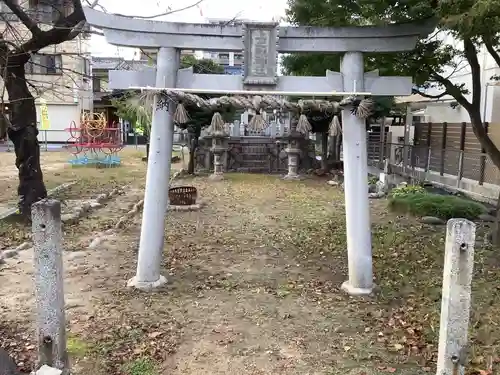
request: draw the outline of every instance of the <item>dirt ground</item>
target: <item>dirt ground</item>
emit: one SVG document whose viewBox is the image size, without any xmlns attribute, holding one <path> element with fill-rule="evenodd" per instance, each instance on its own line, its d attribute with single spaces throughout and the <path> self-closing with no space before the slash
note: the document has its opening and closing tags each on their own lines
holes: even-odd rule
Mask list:
<svg viewBox="0 0 500 375">
<path fill-rule="evenodd" d="M 108 176 L 119 179 L 126 168 L 116 168 L 110 175 L 108 167 L 100 169 L 81 167 L 73 167 L 67 162 L 73 156 L 67 151 L 62 149 L 58 151 L 41 152 L 41 164 L 47 189 L 52 189 L 66 182 L 94 178 L 99 179 L 103 184 L 107 183 Z M 0 190 L 2 193 L 0 196 L 0 212 L 16 206 L 18 181 L 17 178 L 18 171 L 15 165 L 15 156 L 14 152 L 2 152 L 0 159 Z M 133 147 L 127 147 L 119 153 L 126 161 L 129 164 L 141 163 L 141 157 L 144 156 L 145 150 Z"/>
<path fill-rule="evenodd" d="M 134 160 L 127 171 L 108 170 L 116 176 L 112 183 L 106 183 L 104 178 L 86 178 L 63 194 L 62 198 L 90 197 L 114 186 L 125 186 L 125 192 L 75 225 L 65 227 L 65 280 L 70 354 L 74 374 L 178 375 L 229 374 L 374 375 L 392 373 L 411 375 L 435 373 L 445 228 L 422 225 L 412 218 L 398 217 L 386 211 L 384 200 L 372 201 L 373 242 L 376 280 L 382 292 L 374 298 L 351 298 L 340 292 L 339 287 L 346 278 L 346 254 L 343 194 L 340 189 L 326 185 L 324 180 L 283 181 L 274 176 L 230 174 L 225 181 L 214 183 L 203 177 L 175 181 L 176 185 L 195 185 L 207 206 L 198 212 L 168 212 L 163 273 L 170 280 L 167 286 L 151 294 L 125 289 L 126 280 L 134 275 L 140 229 L 140 216 L 135 217 L 96 249 L 85 248 L 96 234 L 109 228 L 142 197 L 145 167 Z M 33 323 L 32 254 L 27 250 L 0 267 L 0 342 L 27 368 L 32 367 L 35 350 L 33 336 L 26 328 L 26 322 Z M 492 249 L 478 245 L 471 330 L 470 374 L 488 375 L 499 369 L 499 329 L 496 320 L 500 300 L 498 255 Z M 23 227 L 10 227 L 5 233 L 12 237 L 11 245 L 22 240 Z"/>
</svg>

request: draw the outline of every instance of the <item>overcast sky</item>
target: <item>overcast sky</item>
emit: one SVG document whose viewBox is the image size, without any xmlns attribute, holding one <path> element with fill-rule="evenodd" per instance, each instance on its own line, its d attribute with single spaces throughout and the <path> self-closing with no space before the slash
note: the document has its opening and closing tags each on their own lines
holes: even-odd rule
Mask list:
<svg viewBox="0 0 500 375">
<path fill-rule="evenodd" d="M 182 22 L 203 23 L 208 18 L 240 18 L 264 21 L 278 20 L 285 15 L 286 0 L 205 0 L 198 6 L 160 19 L 163 20 Z M 173 9 L 186 7 L 189 4 L 198 2 L 195 0 L 100 0 L 99 3 L 110 13 L 117 13 L 129 15 L 147 16 L 164 12 L 169 5 Z M 91 51 L 93 55 L 104 56 L 123 56 L 127 58 L 132 58 L 135 52 L 131 49 L 121 48 L 107 44 L 103 37 L 93 35 L 91 42 Z"/>
</svg>

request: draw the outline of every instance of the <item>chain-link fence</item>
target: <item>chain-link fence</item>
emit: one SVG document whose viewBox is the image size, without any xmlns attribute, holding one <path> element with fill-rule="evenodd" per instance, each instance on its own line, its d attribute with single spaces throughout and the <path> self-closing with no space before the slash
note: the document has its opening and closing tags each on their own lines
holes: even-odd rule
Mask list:
<svg viewBox="0 0 500 375">
<path fill-rule="evenodd" d="M 407 145 L 400 143 L 389 143 L 374 145 L 371 141 L 368 144 L 368 161 L 369 165 L 384 169 L 385 160 L 388 160 L 392 171 L 399 174 L 421 180 L 427 179 L 429 173 L 456 177 L 457 183 L 462 179 L 468 179 L 476 181 L 480 184 L 487 183 L 500 185 L 500 172 L 488 156 L 484 153 L 448 148 L 443 149 L 439 148 L 423 146 Z"/>
</svg>

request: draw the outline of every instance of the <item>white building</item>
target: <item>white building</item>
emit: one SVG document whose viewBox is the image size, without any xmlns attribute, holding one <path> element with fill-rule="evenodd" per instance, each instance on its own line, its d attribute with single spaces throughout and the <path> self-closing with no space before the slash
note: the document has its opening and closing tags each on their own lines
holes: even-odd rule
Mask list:
<svg viewBox="0 0 500 375">
<path fill-rule="evenodd" d="M 470 122 L 470 118 L 466 110 L 457 103 L 455 99 L 448 95 L 438 100 L 426 98 L 419 95 L 413 95 L 403 100 L 411 103 L 414 110 L 413 115 L 418 117 L 423 122 L 431 122 L 440 123 L 444 122 L 453 123 Z M 500 74 L 500 68 L 484 47 L 478 52 L 478 57 L 481 68 L 481 112 L 483 121 L 494 123 L 500 123 L 500 83 L 490 79 L 494 76 Z M 450 78 L 453 83 L 462 84 L 470 91 L 472 90 L 472 77 L 468 63 L 465 62 Z M 436 88 L 435 90 L 430 90 L 426 93 L 433 95 L 440 94 Z M 470 101 L 472 95 L 469 94 L 464 96 Z"/>
<path fill-rule="evenodd" d="M 37 115 L 40 122 L 41 116 L 40 101 L 46 101 L 50 126 L 47 131 L 41 131 L 39 136 L 40 142 L 66 143 L 70 136 L 69 132 L 65 129 L 69 128 L 72 121 L 79 125 L 82 111 L 92 111 L 92 96 L 89 42 L 91 36 L 83 34 L 74 39 L 58 45 L 46 47 L 33 56 L 31 61 L 26 65 L 26 77 L 36 90 L 30 86 L 32 93 L 36 99 Z M 2 1 L 0 5 L 0 12 L 4 16 L 0 24 L 0 28 L 5 39 L 17 44 L 30 37 L 30 33 L 26 28 L 10 11 Z M 53 7 L 49 6 L 52 11 L 48 12 L 46 6 L 34 1 L 22 2 L 21 6 L 37 16 L 47 18 L 45 22 L 50 24 L 59 13 L 53 11 Z M 8 94 L 4 93 L 5 112 L 8 117 L 9 111 Z M 62 11 L 66 13 L 72 12 L 71 3 L 63 2 L 64 6 Z"/>
<path fill-rule="evenodd" d="M 233 52 L 203 51 L 203 58 L 212 60 L 223 67 L 225 74 L 237 75 L 241 75 L 243 72 L 243 63 L 244 65 L 243 51 L 239 52 Z M 213 24 L 228 25 L 226 24 L 237 25 L 247 21 L 240 19 L 220 19 L 210 18 L 206 20 L 209 24 Z"/>
</svg>

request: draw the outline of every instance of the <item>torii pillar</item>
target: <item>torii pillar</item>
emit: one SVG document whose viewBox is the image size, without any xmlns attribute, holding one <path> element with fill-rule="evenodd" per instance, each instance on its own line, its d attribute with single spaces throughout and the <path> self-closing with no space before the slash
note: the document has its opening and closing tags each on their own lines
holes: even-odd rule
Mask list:
<svg viewBox="0 0 500 375">
<path fill-rule="evenodd" d="M 370 294 L 373 288 L 372 252 L 371 239 L 370 216 L 370 208 L 368 194 L 368 175 L 366 121 L 352 114 L 349 108 L 342 111 L 343 128 L 343 141 L 344 184 L 346 219 L 346 228 L 348 259 L 349 279 L 342 284 L 342 289 L 352 295 L 363 295 Z M 363 54 L 359 52 L 348 52 L 342 57 L 341 69 L 344 91 L 364 92 L 364 67 Z"/>
<path fill-rule="evenodd" d="M 153 115 L 150 138 L 143 212 L 136 275 L 128 281 L 128 286 L 143 290 L 151 290 L 166 283 L 166 278 L 160 274 L 164 244 L 165 220 L 168 202 L 168 194 L 174 131 L 173 116 L 176 106 L 173 102 L 162 108 L 158 106 L 159 96 L 156 95 L 154 101 Z M 180 54 L 178 49 L 174 48 L 163 47 L 158 49 L 156 73 L 156 87 L 175 87 L 180 61 Z M 155 237 L 149 234 L 156 233 Z"/>
</svg>

